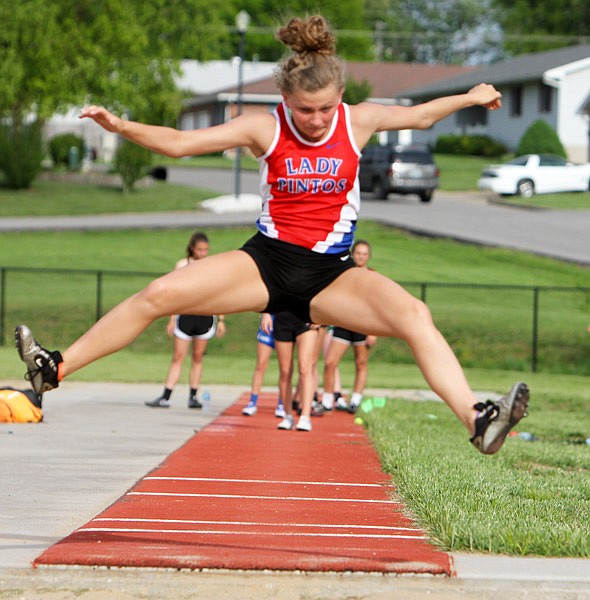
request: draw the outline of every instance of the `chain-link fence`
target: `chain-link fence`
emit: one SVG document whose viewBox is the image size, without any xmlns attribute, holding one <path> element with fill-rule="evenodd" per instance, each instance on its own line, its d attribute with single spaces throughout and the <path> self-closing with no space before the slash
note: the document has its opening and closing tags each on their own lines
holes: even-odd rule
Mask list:
<svg viewBox="0 0 590 600">
<path fill-rule="evenodd" d="M 433 314 L 436 323 L 465 367 L 473 367 L 538 371 L 590 375 L 590 335 L 586 329 L 590 322 L 590 287 L 565 287 L 473 284 L 465 283 L 409 282 L 400 282 L 408 291 L 426 302 Z M 27 323 L 34 332 L 42 332 L 44 346 L 62 348 L 79 336 L 109 309 L 125 298 L 139 290 L 160 273 L 125 271 L 21 268 L 3 266 L 0 270 L 0 345 L 12 344 L 12 328 L 19 323 Z M 240 352 L 251 353 L 259 316 L 249 313 L 230 317 L 231 328 L 228 334 L 210 352 Z M 382 339 L 375 348 L 372 360 L 408 363 L 413 361 L 406 345 L 398 340 Z M 167 341 L 163 323 L 155 323 L 132 344 L 132 349 L 148 351 L 160 348 Z"/>
</svg>

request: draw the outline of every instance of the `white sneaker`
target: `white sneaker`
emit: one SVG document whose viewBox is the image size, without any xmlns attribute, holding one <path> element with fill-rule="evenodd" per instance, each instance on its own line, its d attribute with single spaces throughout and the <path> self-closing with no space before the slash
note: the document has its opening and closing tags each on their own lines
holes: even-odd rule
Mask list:
<svg viewBox="0 0 590 600">
<path fill-rule="evenodd" d="M 289 430 L 293 429 L 294 423 L 294 419 L 292 415 L 286 415 L 283 419 L 278 425 L 278 429 L 285 430 Z"/>
<path fill-rule="evenodd" d="M 348 410 L 348 406 L 345 400 L 341 397 L 336 401 L 335 405 L 335 409 L 338 410 L 346 411 Z"/>
<path fill-rule="evenodd" d="M 286 412 L 283 404 L 281 403 L 282 404 L 278 404 L 275 410 L 275 417 L 283 419 L 286 416 Z"/>
<path fill-rule="evenodd" d="M 321 403 L 325 410 L 328 411 L 332 411 L 334 403 L 334 400 L 332 399 L 323 398 Z"/>
<path fill-rule="evenodd" d="M 312 426 L 310 418 L 306 416 L 301 416 L 296 427 L 297 431 L 310 431 L 312 430 Z"/>
<path fill-rule="evenodd" d="M 242 414 L 245 415 L 249 416 L 253 416 L 256 414 L 257 410 L 257 406 L 253 404 L 249 404 L 242 410 Z"/>
</svg>

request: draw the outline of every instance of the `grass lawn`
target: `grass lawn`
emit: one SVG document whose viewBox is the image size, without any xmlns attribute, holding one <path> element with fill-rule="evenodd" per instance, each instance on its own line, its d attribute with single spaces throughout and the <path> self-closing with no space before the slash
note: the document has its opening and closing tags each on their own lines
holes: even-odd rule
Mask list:
<svg viewBox="0 0 590 600">
<path fill-rule="evenodd" d="M 396 341 L 379 340 L 370 362 L 368 387 L 388 390 L 386 406 L 360 414 L 388 472 L 408 506 L 441 547 L 452 550 L 473 550 L 522 555 L 590 557 L 590 447 L 584 443 L 590 435 L 590 380 L 585 370 L 590 362 L 590 337 L 586 332 L 589 294 L 564 296 L 558 293 L 542 295 L 541 336 L 548 340 L 544 349 L 552 358 L 539 373 L 530 374 L 524 358 L 505 356 L 516 351 L 517 340 L 530 335 L 530 298 L 527 292 L 429 288 L 427 299 L 436 320 L 467 367 L 466 373 L 474 389 L 502 393 L 516 380 L 528 381 L 532 392 L 530 415 L 518 428 L 535 434 L 536 442 L 512 438 L 497 456 L 484 457 L 471 448 L 465 431 L 442 402 L 408 402 L 396 398 L 395 389 L 427 387 L 407 351 Z M 373 243 L 373 268 L 405 283 L 410 291 L 420 293 L 419 281 L 556 286 L 590 286 L 589 269 L 523 253 L 415 237 L 374 223 L 360 222 L 358 234 Z M 49 232 L 3 234 L 0 238 L 0 266 L 93 269 L 161 273 L 170 270 L 183 252 L 190 230 L 134 231 L 109 232 Z M 62 347 L 93 323 L 97 284 L 93 274 L 65 274 L 9 271 L 6 276 L 7 326 L 26 321 L 44 344 Z M 73 375 L 72 381 L 130 381 L 163 383 L 172 347 L 164 332 L 163 319 L 143 334 L 130 348 L 102 360 Z M 205 365 L 203 385 L 222 382 L 249 386 L 255 360 L 254 350 L 257 315 L 229 315 L 227 336 L 211 342 Z M 144 285 L 150 278 L 146 275 L 104 275 L 103 300 L 105 309 Z M 253 231 L 247 228 L 211 230 L 212 253 L 236 247 Z M 7 336 L 7 346 L 0 348 L 0 372 L 4 380 L 20 379 L 24 370 Z M 350 385 L 354 368 L 348 354 L 342 366 L 345 389 Z M 276 386 L 276 364 L 268 371 L 265 384 Z M 31 252 L 14 252 L 16 248 L 31 248 Z M 582 365 L 575 374 L 572 365 Z"/>
<path fill-rule="evenodd" d="M 575 288 L 567 292 L 547 288 L 541 292 L 539 304 L 538 365 L 544 371 L 590 374 L 590 341 L 586 329 L 590 295 L 577 289 L 590 286 L 590 269 L 541 257 L 495 248 L 482 248 L 450 241 L 416 237 L 378 224 L 363 221 L 359 224 L 358 235 L 371 241 L 373 248 L 372 267 L 401 283 L 413 294 L 421 296 L 426 281 L 426 299 L 439 325 L 465 366 L 530 370 L 532 346 L 532 313 L 534 297 L 531 286 L 564 286 Z M 43 257 L 34 256 L 36 266 L 49 269 L 113 270 L 101 276 L 101 306 L 104 311 L 144 286 L 153 276 L 170 270 L 182 253 L 190 230 L 130 231 L 39 232 L 5 233 L 0 238 L 0 266 L 28 268 L 34 263 L 29 253 L 14 253 L 14 247 L 44 248 Z M 75 273 L 10 271 L 6 275 L 6 323 L 25 321 L 35 330 L 44 331 L 46 343 L 60 347 L 79 335 L 91 324 L 96 314 L 97 276 L 94 271 Z M 211 352 L 232 353 L 248 352 L 256 324 L 256 315 L 234 315 L 227 320 L 232 333 L 211 346 Z M 209 230 L 212 253 L 236 248 L 253 233 L 253 227 Z M 374 350 L 373 361 L 411 364 L 413 360 L 404 344 L 396 340 L 382 340 Z M 132 345 L 136 351 L 146 352 L 167 342 L 162 323 L 156 323 Z M 44 310 L 40 311 L 39 289 L 45 289 Z M 514 286 L 510 289 L 493 289 L 493 285 Z"/>
</svg>

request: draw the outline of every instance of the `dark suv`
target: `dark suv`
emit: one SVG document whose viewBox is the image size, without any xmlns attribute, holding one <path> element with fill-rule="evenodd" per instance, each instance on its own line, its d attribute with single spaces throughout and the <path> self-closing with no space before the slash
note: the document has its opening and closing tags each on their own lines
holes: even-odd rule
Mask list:
<svg viewBox="0 0 590 600">
<path fill-rule="evenodd" d="M 359 176 L 360 188 L 362 192 L 373 192 L 376 199 L 386 199 L 389 193 L 406 194 L 417 194 L 422 202 L 430 202 L 434 191 L 438 185 L 439 171 L 427 146 L 418 144 L 393 146 L 371 145 L 366 146 L 362 153 L 360 160 Z"/>
</svg>

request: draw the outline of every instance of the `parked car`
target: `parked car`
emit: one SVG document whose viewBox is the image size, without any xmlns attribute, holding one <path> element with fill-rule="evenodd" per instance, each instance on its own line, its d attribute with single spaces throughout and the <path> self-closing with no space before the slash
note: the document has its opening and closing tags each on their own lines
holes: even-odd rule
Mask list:
<svg viewBox="0 0 590 600">
<path fill-rule="evenodd" d="M 519 195 L 524 198 L 529 198 L 536 194 L 576 191 L 588 191 L 590 187 L 590 163 L 576 164 L 558 156 L 539 154 L 530 154 L 517 157 L 502 165 L 490 165 L 483 170 L 478 181 L 478 189 L 492 191 L 501 195 Z"/>
<path fill-rule="evenodd" d="M 359 175 L 360 190 L 364 192 L 372 192 L 376 199 L 386 199 L 389 193 L 406 194 L 417 194 L 422 202 L 430 202 L 439 181 L 439 170 L 435 163 L 432 155 L 427 146 L 418 144 L 390 146 L 372 144 L 365 147 L 360 158 Z"/>
</svg>

